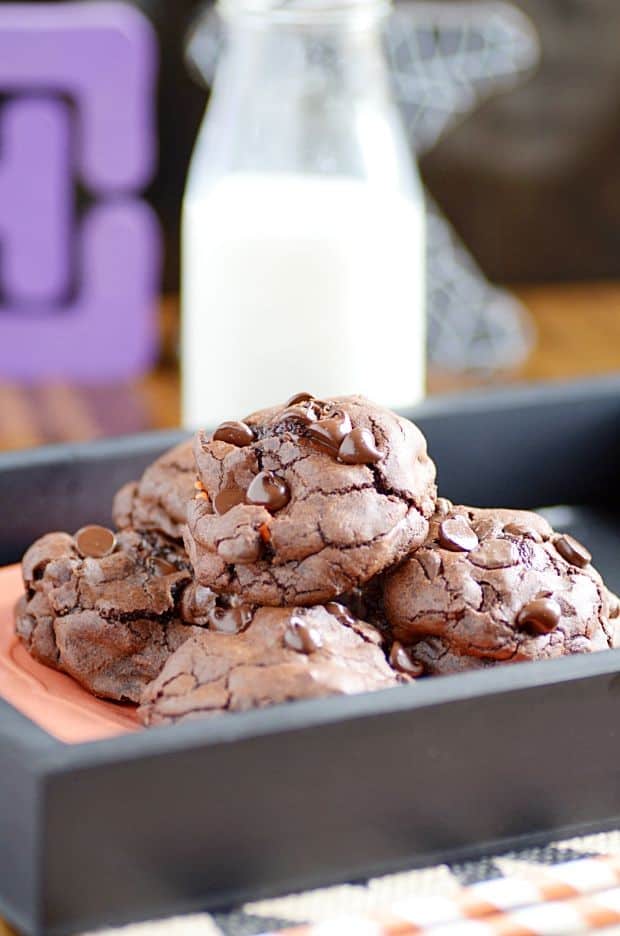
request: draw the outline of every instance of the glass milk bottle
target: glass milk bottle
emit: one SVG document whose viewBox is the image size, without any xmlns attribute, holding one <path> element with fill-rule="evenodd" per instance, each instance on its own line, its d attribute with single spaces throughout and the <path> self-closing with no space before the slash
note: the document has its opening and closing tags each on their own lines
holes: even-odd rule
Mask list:
<svg viewBox="0 0 620 936">
<path fill-rule="evenodd" d="M 258 408 L 278 403 L 302 389 L 318 396 L 360 393 L 394 408 L 408 407 L 423 396 L 425 377 L 425 259 L 423 198 L 419 178 L 391 89 L 382 46 L 382 18 L 391 11 L 387 0 L 220 0 L 219 9 L 225 28 L 225 47 L 215 77 L 210 102 L 193 155 L 183 208 L 182 361 L 184 425 L 213 425 L 226 418 L 240 418 Z"/>
</svg>

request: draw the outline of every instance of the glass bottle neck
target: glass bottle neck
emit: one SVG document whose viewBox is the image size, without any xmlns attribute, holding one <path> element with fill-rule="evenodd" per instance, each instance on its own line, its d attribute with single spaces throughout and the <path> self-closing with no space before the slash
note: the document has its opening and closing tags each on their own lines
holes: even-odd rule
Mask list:
<svg viewBox="0 0 620 936">
<path fill-rule="evenodd" d="M 329 28 L 354 31 L 371 27 L 389 14 L 393 0 L 218 0 L 217 9 L 224 20 L 230 23 L 244 24 L 259 29 L 268 29 L 325 30 Z"/>
<path fill-rule="evenodd" d="M 228 7 L 236 11 L 233 16 L 225 14 L 225 53 L 216 77 L 221 78 L 232 69 L 238 80 L 254 81 L 259 77 L 273 87 L 281 80 L 289 90 L 284 93 L 306 92 L 326 84 L 332 92 L 335 86 L 349 85 L 372 94 L 373 81 L 377 82 L 376 90 L 380 91 L 387 73 L 382 41 L 382 27 L 385 13 L 390 10 L 390 4 L 375 0 L 329 4 L 330 10 L 337 10 L 338 18 L 328 15 L 327 4 L 321 15 L 316 11 L 302 15 L 301 8 L 308 0 L 283 4 L 276 12 L 262 13 L 247 12 L 254 0 L 220 0 L 219 8 Z M 360 16 L 371 10 L 372 16 Z"/>
<path fill-rule="evenodd" d="M 413 188 L 411 163 L 407 139 L 392 95 L 390 78 L 383 45 L 383 19 L 376 11 L 389 9 L 389 3 L 357 1 L 353 9 L 372 7 L 374 15 L 362 27 L 358 19 L 352 29 L 350 16 L 336 21 L 317 15 L 294 22 L 265 14 L 230 16 L 226 18 L 223 53 L 217 70 L 201 144 L 213 174 L 235 171 L 292 172 L 313 175 L 342 175 L 353 178 L 378 179 L 380 183 L 401 191 Z M 245 7 L 250 0 L 234 3 L 234 8 Z M 333 6 L 351 11 L 343 1 Z M 291 4 L 297 11 L 304 0 Z M 322 0 L 306 0 L 319 5 Z"/>
</svg>

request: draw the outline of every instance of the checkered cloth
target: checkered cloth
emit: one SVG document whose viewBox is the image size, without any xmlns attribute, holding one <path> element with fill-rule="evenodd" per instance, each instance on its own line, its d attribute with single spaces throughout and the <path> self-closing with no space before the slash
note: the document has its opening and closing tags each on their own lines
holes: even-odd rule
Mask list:
<svg viewBox="0 0 620 936">
<path fill-rule="evenodd" d="M 387 929 L 373 929 L 369 919 L 383 917 L 397 906 L 407 906 L 409 913 L 422 912 L 429 906 L 428 897 L 459 898 L 463 894 L 462 887 L 504 879 L 526 878 L 544 883 L 545 871 L 574 860 L 598 856 L 620 856 L 620 832 L 612 832 L 554 843 L 547 846 L 459 864 L 444 865 L 372 879 L 362 883 L 343 885 L 246 904 L 227 913 L 195 915 L 100 932 L 99 936 L 231 936 L 253 936 L 276 933 L 304 924 L 323 923 L 339 918 L 350 917 L 350 927 L 341 922 L 328 932 L 334 936 L 362 936 L 366 934 L 391 932 Z M 553 905 L 552 929 L 540 931 L 558 933 L 587 932 L 595 927 L 595 915 L 591 926 L 581 920 L 580 908 L 587 906 L 588 912 L 595 913 L 598 904 L 604 907 L 618 899 L 616 919 L 620 919 L 620 891 L 609 890 L 603 895 Z M 489 918 L 465 924 L 462 933 L 498 932 Z M 608 913 L 609 926 L 604 929 L 606 933 L 620 933 L 620 925 L 611 925 L 615 914 Z M 520 931 L 502 925 L 501 932 L 506 934 Z M 524 923 L 520 932 L 538 932 Z M 498 886 L 487 890 L 487 895 L 502 891 Z M 363 923 L 366 917 L 369 921 L 367 928 Z"/>
</svg>

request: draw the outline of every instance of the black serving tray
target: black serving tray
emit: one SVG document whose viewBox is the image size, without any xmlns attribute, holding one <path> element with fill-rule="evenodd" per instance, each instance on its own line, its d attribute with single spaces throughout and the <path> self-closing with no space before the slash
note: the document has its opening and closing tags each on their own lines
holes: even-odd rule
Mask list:
<svg viewBox="0 0 620 936">
<path fill-rule="evenodd" d="M 620 650 L 441 678 L 372 694 L 296 703 L 89 744 L 65 746 L 0 701 L 0 914 L 26 933 L 62 934 L 97 926 L 204 908 L 224 907 L 248 899 L 440 861 L 461 859 L 555 837 L 620 826 L 620 761 L 616 739 L 620 698 Z M 425 432 L 439 468 L 441 493 L 460 503 L 530 507 L 556 505 L 555 520 L 587 543 L 611 587 L 620 590 L 620 510 L 617 479 L 620 467 L 620 378 L 431 401 L 412 414 Z M 112 493 L 181 436 L 160 434 L 0 456 L 0 562 L 15 562 L 32 539 L 53 528 L 73 530 L 87 522 L 108 522 Z"/>
</svg>

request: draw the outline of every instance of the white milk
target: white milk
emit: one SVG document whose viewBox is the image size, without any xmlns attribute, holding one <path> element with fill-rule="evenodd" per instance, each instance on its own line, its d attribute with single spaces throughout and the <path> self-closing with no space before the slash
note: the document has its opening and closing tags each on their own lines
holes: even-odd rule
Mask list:
<svg viewBox="0 0 620 936">
<path fill-rule="evenodd" d="M 210 187 L 189 188 L 184 207 L 183 234 L 183 311 L 182 334 L 183 418 L 185 426 L 213 425 L 224 419 L 239 419 L 257 409 L 282 402 L 301 389 L 319 396 L 360 393 L 391 407 L 407 407 L 422 398 L 425 378 L 424 267 L 424 216 L 422 204 L 361 181 L 335 177 L 239 173 L 222 176 Z"/>
</svg>

